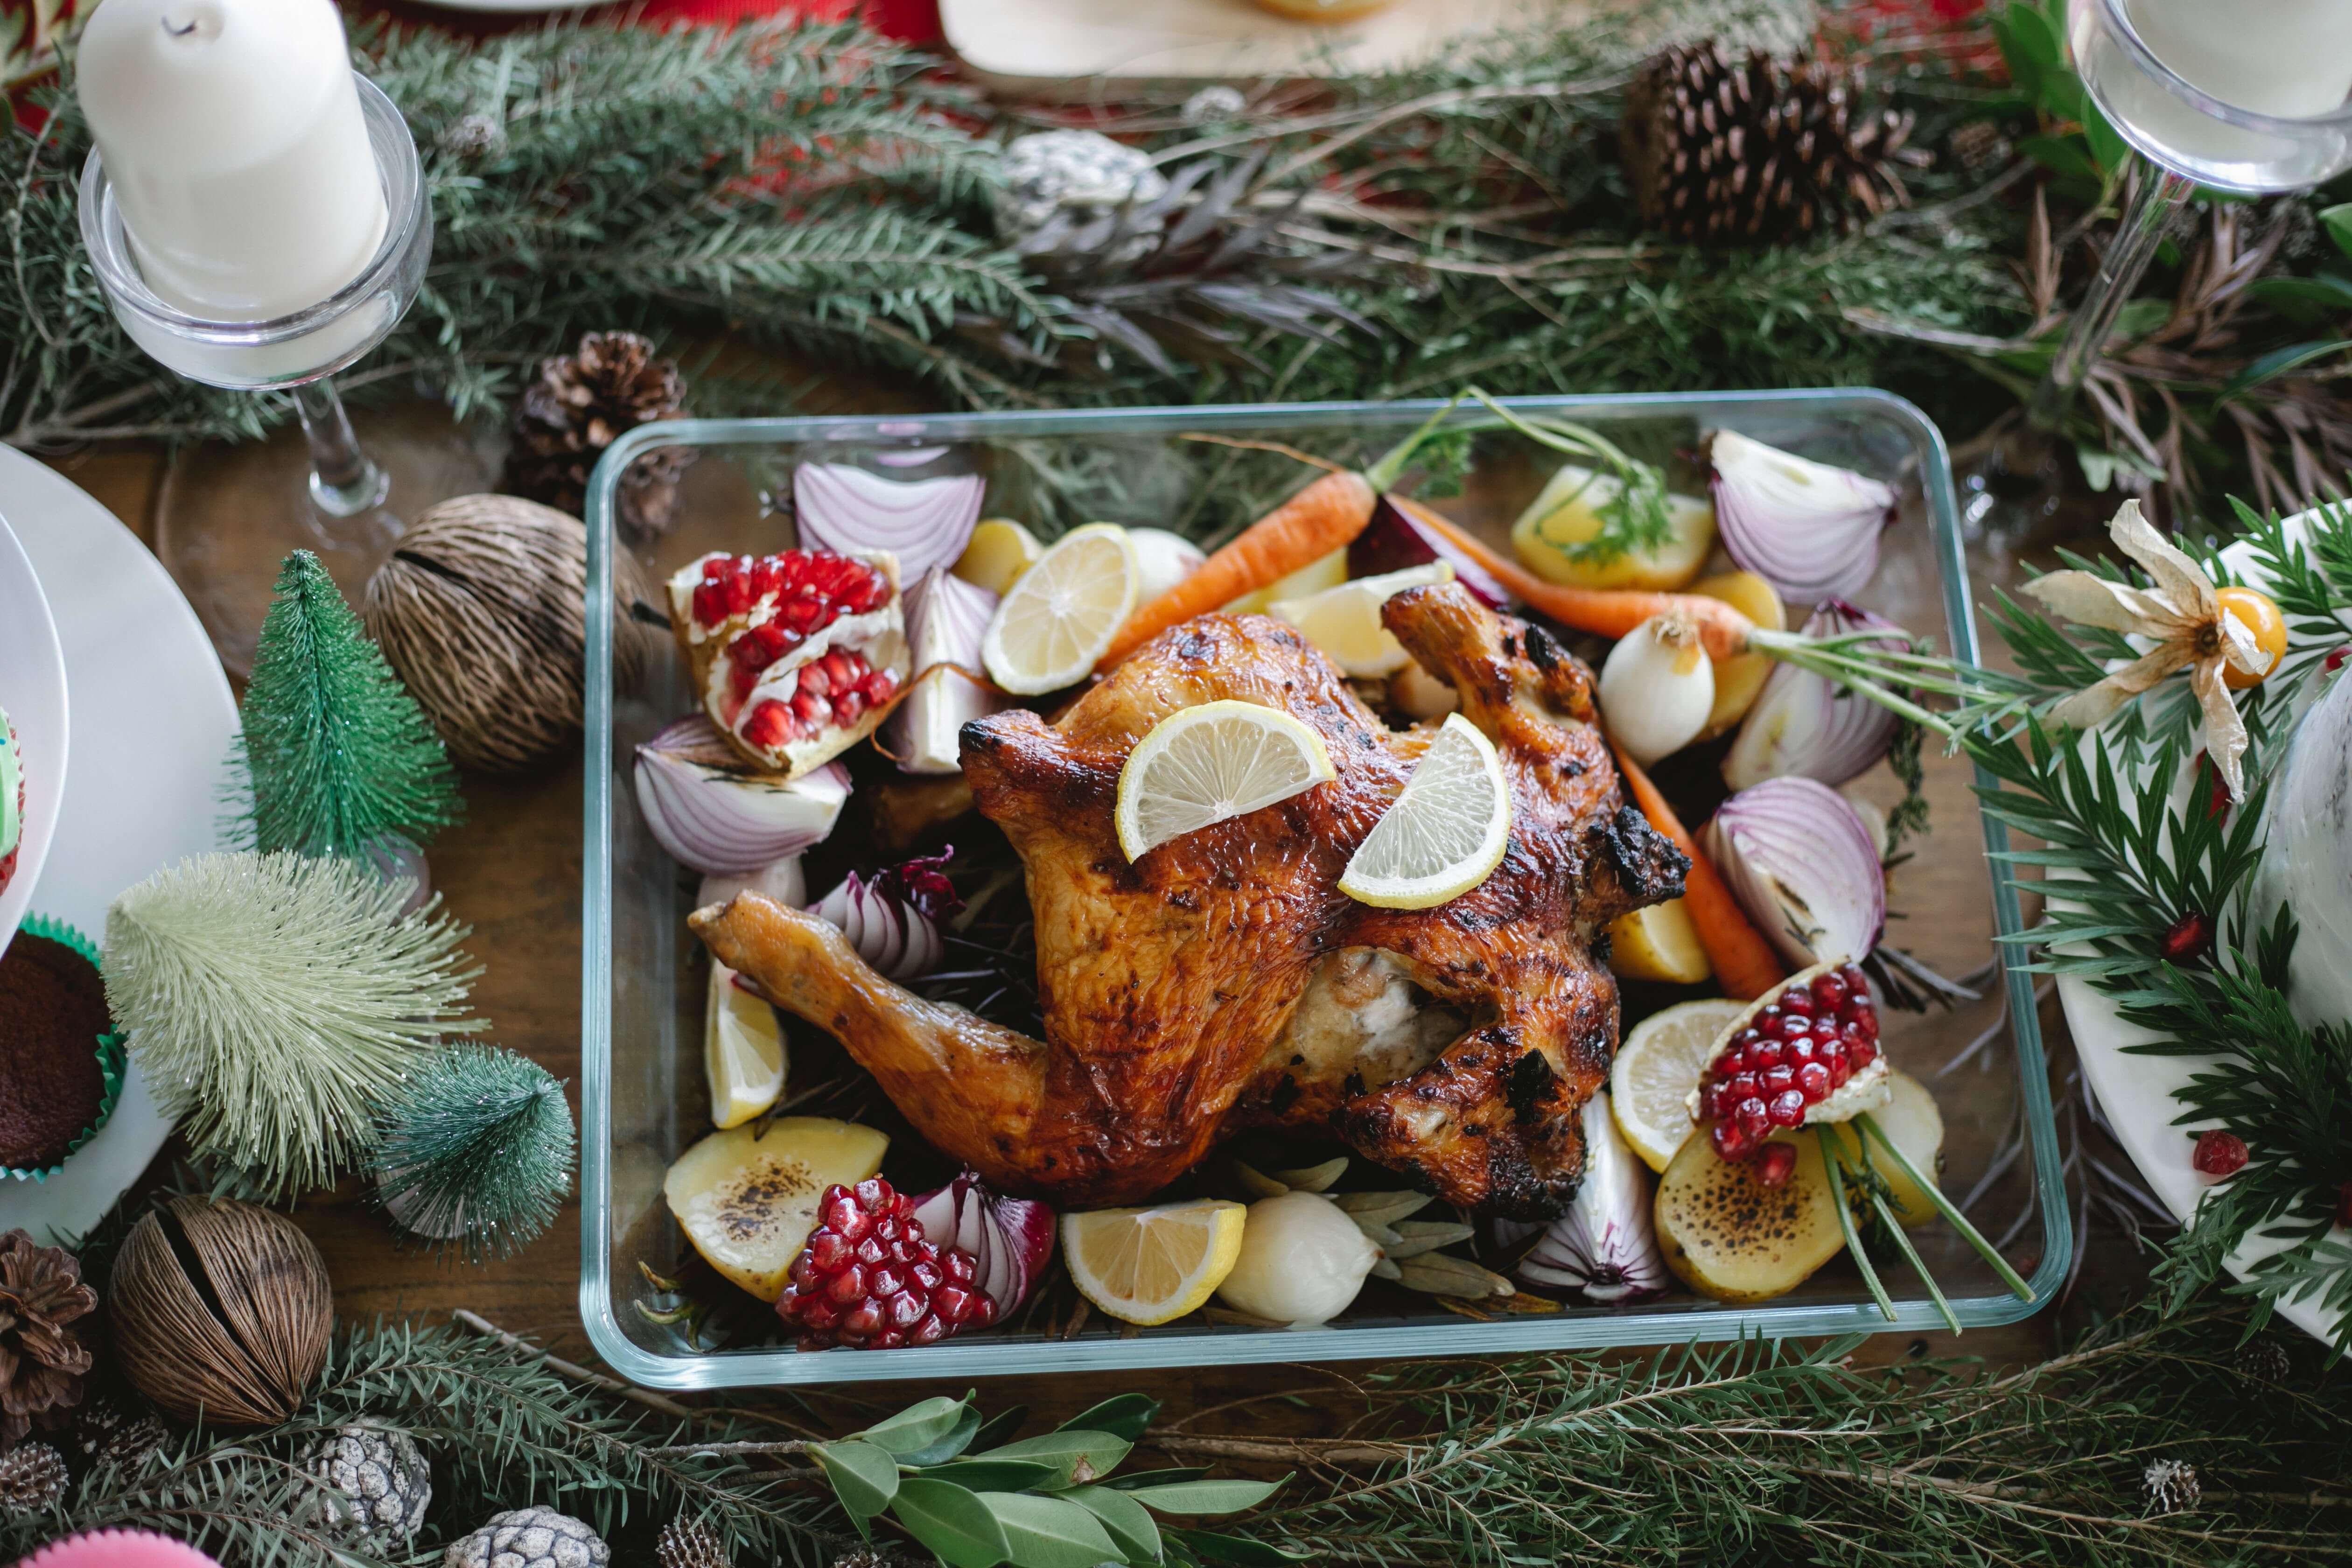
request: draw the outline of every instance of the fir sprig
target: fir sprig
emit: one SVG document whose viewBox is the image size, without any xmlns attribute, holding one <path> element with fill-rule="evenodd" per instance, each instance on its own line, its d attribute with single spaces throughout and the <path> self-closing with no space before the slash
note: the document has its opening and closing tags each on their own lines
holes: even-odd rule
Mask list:
<svg viewBox="0 0 2352 1568">
<path fill-rule="evenodd" d="M 562 1085 L 542 1068 L 509 1050 L 461 1044 L 443 1050 L 413 1071 L 382 1112 L 383 1135 L 372 1157 L 382 1203 L 397 1223 L 415 1236 L 457 1246 L 468 1261 L 508 1257 L 546 1230 L 569 1189 L 576 1136 Z"/>
<path fill-rule="evenodd" d="M 202 856 L 159 872 L 116 898 L 107 918 L 104 967 L 109 1005 L 163 1106 L 195 1151 L 245 1169 L 267 1191 L 281 1194 L 326 1184 L 376 1142 L 375 1111 L 384 1094 L 447 1034 L 481 1029 L 486 1021 L 463 1016 L 474 968 L 457 946 L 468 931 L 438 910 L 438 897 L 404 914 L 410 889 L 347 860 L 248 853 Z"/>
</svg>

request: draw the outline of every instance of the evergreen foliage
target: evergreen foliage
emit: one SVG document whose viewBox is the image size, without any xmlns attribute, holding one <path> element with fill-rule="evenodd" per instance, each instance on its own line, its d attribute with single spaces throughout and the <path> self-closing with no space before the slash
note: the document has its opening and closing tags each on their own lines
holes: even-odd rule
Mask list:
<svg viewBox="0 0 2352 1568">
<path fill-rule="evenodd" d="M 260 634 L 254 668 L 243 702 L 237 755 L 250 807 L 242 823 L 245 845 L 266 853 L 287 850 L 315 856 L 355 856 L 388 835 L 401 835 L 421 843 L 463 813 L 454 770 L 430 722 L 366 633 L 319 558 L 308 550 L 286 557 Z"/>
<path fill-rule="evenodd" d="M 469 1261 L 509 1255 L 544 1232 L 570 1187 L 576 1132 L 562 1084 L 542 1068 L 510 1050 L 477 1045 L 449 1047 L 414 1070 L 383 1113 L 383 1134 L 373 1159 L 381 1201 L 398 1224 L 421 1237 L 457 1242 Z"/>
<path fill-rule="evenodd" d="M 479 973 L 457 948 L 468 931 L 438 911 L 438 897 L 403 915 L 410 889 L 347 860 L 249 852 L 201 856 L 159 872 L 117 897 L 107 917 L 104 972 L 110 1007 L 163 1107 L 196 1152 L 240 1168 L 259 1191 L 278 1195 L 327 1184 L 377 1141 L 376 1109 L 387 1092 L 447 1035 L 483 1028 L 484 1020 L 462 1016 L 470 982 Z"/>
</svg>

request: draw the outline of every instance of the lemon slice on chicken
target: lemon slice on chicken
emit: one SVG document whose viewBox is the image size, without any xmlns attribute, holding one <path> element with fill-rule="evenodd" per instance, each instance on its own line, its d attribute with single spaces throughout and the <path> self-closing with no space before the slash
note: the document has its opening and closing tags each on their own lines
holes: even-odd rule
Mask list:
<svg viewBox="0 0 2352 1568">
<path fill-rule="evenodd" d="M 1500 862 L 1508 843 L 1512 807 L 1509 789 L 1493 744 L 1476 726 L 1457 713 L 1448 715 L 1398 798 L 1353 854 L 1339 883 L 1340 890 L 1359 901 L 1382 908 L 1423 909 L 1445 902 L 1481 884 Z"/>
<path fill-rule="evenodd" d="M 1048 548 L 1009 584 L 984 635 L 981 657 L 988 674 L 1003 691 L 1034 696 L 1061 689 L 1086 679 L 1136 606 L 1142 570 L 1126 530 L 1109 523 L 1094 523 L 1074 530 Z"/>
<path fill-rule="evenodd" d="M 1244 701 L 1224 699 L 1180 710 L 1162 720 L 1139 742 L 1121 769 L 1115 821 L 1121 847 L 1130 862 L 1170 839 L 1281 802 L 1337 776 L 1321 736 L 1289 713 Z"/>
<path fill-rule="evenodd" d="M 1113 1209 L 1065 1215 L 1061 1226 L 1065 1258 L 1075 1285 L 1095 1307 L 1123 1321 L 1147 1326 L 1165 1322 L 1202 1307 L 1233 1269 L 1240 1253 L 1247 1211 L 1243 1205 L 1226 1200 L 1202 1199 L 1144 1208 Z"/>
</svg>

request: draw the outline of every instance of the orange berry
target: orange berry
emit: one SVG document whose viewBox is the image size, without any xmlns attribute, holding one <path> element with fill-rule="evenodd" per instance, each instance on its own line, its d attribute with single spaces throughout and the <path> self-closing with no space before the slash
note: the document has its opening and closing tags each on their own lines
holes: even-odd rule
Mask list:
<svg viewBox="0 0 2352 1568">
<path fill-rule="evenodd" d="M 2270 596 L 2252 588 L 2233 586 L 2218 589 L 2217 595 L 2222 612 L 2234 617 L 2252 633 L 2257 646 L 2267 660 L 2260 673 L 2250 675 L 2225 662 L 2222 670 L 2225 686 L 2238 690 L 2257 685 L 2276 668 L 2287 647 L 2287 629 L 2281 609 Z"/>
</svg>

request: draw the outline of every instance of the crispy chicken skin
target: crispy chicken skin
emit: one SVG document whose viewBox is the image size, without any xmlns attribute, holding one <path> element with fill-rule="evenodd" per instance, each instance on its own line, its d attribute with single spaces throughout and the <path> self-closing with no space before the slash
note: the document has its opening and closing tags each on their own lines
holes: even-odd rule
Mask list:
<svg viewBox="0 0 2352 1568">
<path fill-rule="evenodd" d="M 1528 1218 L 1556 1214 L 1581 1178 L 1580 1107 L 1604 1078 L 1618 1032 L 1616 986 L 1587 946 L 1591 931 L 1622 912 L 1678 895 L 1686 861 L 1625 804 L 1592 708 L 1591 671 L 1542 631 L 1487 610 L 1457 585 L 1409 590 L 1386 605 L 1386 623 L 1423 666 L 1456 686 L 1463 712 L 1496 742 L 1514 795 L 1514 824 L 1505 859 L 1480 887 L 1433 910 L 1385 910 L 1354 903 L 1336 888 L 1349 858 L 1402 788 L 1431 732 L 1387 731 L 1321 655 L 1282 622 L 1212 615 L 1173 628 L 1136 652 L 1050 725 L 1033 711 L 1012 710 L 965 727 L 961 763 L 981 810 L 1003 827 L 1025 863 L 1037 936 L 1044 1043 L 916 996 L 875 975 L 828 924 L 752 894 L 695 913 L 691 923 L 720 960 L 751 976 L 780 1005 L 835 1033 L 925 1137 L 1003 1187 L 1077 1207 L 1142 1200 L 1186 1173 L 1222 1138 L 1249 1127 L 1318 1127 L 1464 1207 Z M 1136 742 L 1168 714 L 1219 698 L 1258 701 L 1293 713 L 1322 734 L 1339 777 L 1281 804 L 1185 837 L 1127 863 L 1112 826 L 1119 768 Z M 1399 1015 L 1415 1013 L 1460 1035 L 1423 1043 Z"/>
</svg>

